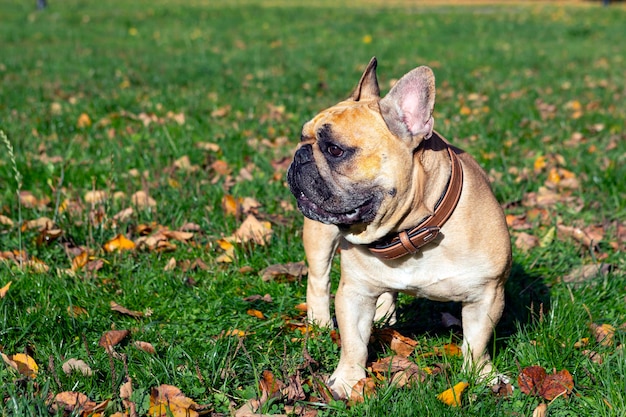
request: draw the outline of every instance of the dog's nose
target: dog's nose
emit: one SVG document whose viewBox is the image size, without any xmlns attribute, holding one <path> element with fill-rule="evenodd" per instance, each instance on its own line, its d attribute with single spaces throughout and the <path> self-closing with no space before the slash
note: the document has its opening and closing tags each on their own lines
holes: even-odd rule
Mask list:
<svg viewBox="0 0 626 417">
<path fill-rule="evenodd" d="M 298 149 L 294 156 L 294 162 L 299 165 L 303 165 L 314 161 L 313 155 L 312 146 L 309 144 L 303 146 Z"/>
</svg>

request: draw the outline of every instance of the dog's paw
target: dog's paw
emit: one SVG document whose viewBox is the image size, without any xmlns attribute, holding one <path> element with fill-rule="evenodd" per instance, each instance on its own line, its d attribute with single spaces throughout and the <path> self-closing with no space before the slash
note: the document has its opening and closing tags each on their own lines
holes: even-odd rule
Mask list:
<svg viewBox="0 0 626 417">
<path fill-rule="evenodd" d="M 342 373 L 338 373 L 337 371 L 328 379 L 327 384 L 331 391 L 335 399 L 343 399 L 350 398 L 354 385 L 365 376 L 365 372 L 359 372 L 349 376 Z"/>
</svg>

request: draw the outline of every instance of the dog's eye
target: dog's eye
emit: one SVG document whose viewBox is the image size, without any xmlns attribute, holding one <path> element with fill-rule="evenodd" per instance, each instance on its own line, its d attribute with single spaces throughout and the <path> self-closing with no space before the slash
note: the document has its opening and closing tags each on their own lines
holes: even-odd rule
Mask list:
<svg viewBox="0 0 626 417">
<path fill-rule="evenodd" d="M 344 150 L 338 146 L 336 145 L 329 145 L 327 149 L 327 151 L 331 156 L 336 157 L 340 157 L 344 154 Z"/>
</svg>

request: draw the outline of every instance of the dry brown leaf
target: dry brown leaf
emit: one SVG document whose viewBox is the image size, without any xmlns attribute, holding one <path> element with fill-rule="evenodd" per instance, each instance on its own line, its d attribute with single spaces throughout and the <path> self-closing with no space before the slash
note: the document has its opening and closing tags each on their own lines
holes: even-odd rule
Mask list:
<svg viewBox="0 0 626 417">
<path fill-rule="evenodd" d="M 154 355 L 156 351 L 154 347 L 151 343 L 142 341 L 135 341 L 133 344 L 135 347 L 147 353 Z"/>
<path fill-rule="evenodd" d="M 107 199 L 108 195 L 106 191 L 100 190 L 92 190 L 87 192 L 86 192 L 84 196 L 84 200 L 85 202 L 93 205 L 104 202 Z"/>
<path fill-rule="evenodd" d="M 588 248 L 595 249 L 597 245 L 598 241 L 594 241 L 584 230 L 577 227 L 567 226 L 560 224 L 557 227 L 558 237 L 562 239 L 567 238 L 571 238 L 582 244 Z"/>
<path fill-rule="evenodd" d="M 144 317 L 144 313 L 139 311 L 133 311 L 126 308 L 120 305 L 114 301 L 110 301 L 110 307 L 112 311 L 114 311 L 136 318 L 140 318 Z"/>
<path fill-rule="evenodd" d="M 541 387 L 545 378 L 547 374 L 544 368 L 540 366 L 531 366 L 523 369 L 518 377 L 518 385 L 522 393 L 529 395 L 537 395 L 540 393 Z"/>
<path fill-rule="evenodd" d="M 14 225 L 14 222 L 8 217 L 4 215 L 0 214 L 0 225 L 11 227 L 15 226 Z"/>
<path fill-rule="evenodd" d="M 244 243 L 252 241 L 263 246 L 268 242 L 272 234 L 271 224 L 268 222 L 260 222 L 257 218 L 250 214 L 244 221 L 234 235 L 237 242 Z"/>
<path fill-rule="evenodd" d="M 598 276 L 602 276 L 607 274 L 611 269 L 613 265 L 602 263 L 597 264 L 591 264 L 583 265 L 574 269 L 570 271 L 570 273 L 562 277 L 563 282 L 570 283 L 579 283 L 587 281 L 592 279 Z"/>
<path fill-rule="evenodd" d="M 84 376 L 91 376 L 93 373 L 91 369 L 87 363 L 82 360 L 78 359 L 71 358 L 64 363 L 63 362 L 62 368 L 65 374 L 68 375 L 75 371 L 80 373 Z"/>
<path fill-rule="evenodd" d="M 308 272 L 307 268 L 304 262 L 300 261 L 301 262 L 282 264 L 277 264 L 271 265 L 261 271 L 260 273 L 263 281 L 270 281 L 279 278 L 285 278 L 289 281 L 299 278 L 307 274 Z"/>
<path fill-rule="evenodd" d="M 517 236 L 515 242 L 515 246 L 522 251 L 526 252 L 540 245 L 540 241 L 537 237 L 530 234 L 524 232 L 520 232 Z"/>
<path fill-rule="evenodd" d="M 264 294 L 266 295 L 262 296 L 259 294 L 255 294 L 244 298 L 243 300 L 247 302 L 251 302 L 260 300 L 268 303 L 272 303 L 274 301 L 273 300 L 270 294 Z"/>
<path fill-rule="evenodd" d="M 128 250 L 132 250 L 136 248 L 136 244 L 132 241 L 128 239 L 122 234 L 119 234 L 103 245 L 103 249 L 107 252 L 111 253 L 111 252 Z"/>
<path fill-rule="evenodd" d="M 217 153 L 221 151 L 221 149 L 219 145 L 215 143 L 207 142 L 197 142 L 199 143 L 195 143 L 195 148 L 196 147 L 202 150 L 213 152 Z"/>
<path fill-rule="evenodd" d="M 393 351 L 398 355 L 405 358 L 411 355 L 418 344 L 418 342 L 408 337 L 401 335 L 397 330 L 388 328 L 384 328 L 376 331 L 375 336 L 379 338 L 384 342 L 388 344 Z"/>
<path fill-rule="evenodd" d="M 163 230 L 162 232 L 165 237 L 169 239 L 176 240 L 181 242 L 185 242 L 193 238 L 194 234 L 190 232 L 181 231 Z"/>
<path fill-rule="evenodd" d="M 223 160 L 217 160 L 211 164 L 211 168 L 219 175 L 222 176 L 226 176 L 230 174 L 231 173 L 231 169 L 227 162 Z"/>
<path fill-rule="evenodd" d="M 176 268 L 177 262 L 175 258 L 173 257 L 171 257 L 166 264 L 164 268 L 164 271 L 170 271 Z"/>
<path fill-rule="evenodd" d="M 615 332 L 615 327 L 609 324 L 601 324 L 591 323 L 590 328 L 597 342 L 601 345 L 607 347 L 613 345 L 613 341 Z"/>
<path fill-rule="evenodd" d="M 40 199 L 36 197 L 29 191 L 22 190 L 19 194 L 19 200 L 21 205 L 26 208 L 41 208 L 39 209 L 45 208 L 50 201 L 50 199 L 45 196 Z"/>
<path fill-rule="evenodd" d="M 130 330 L 112 330 L 104 333 L 100 339 L 98 344 L 102 347 L 107 348 L 112 347 L 118 344 L 128 336 L 130 335 Z"/>
<path fill-rule="evenodd" d="M 50 219 L 46 217 L 42 217 L 37 219 L 31 220 L 24 222 L 21 228 L 23 231 L 35 229 L 39 231 L 48 230 L 54 229 L 54 222 Z"/>
<path fill-rule="evenodd" d="M 137 417 L 136 405 L 131 399 L 133 391 L 132 386 L 132 378 L 128 378 L 126 382 L 120 386 L 120 399 L 121 399 L 125 409 L 128 411 L 127 417 Z"/>
<path fill-rule="evenodd" d="M 420 383 L 425 381 L 426 377 L 426 372 L 419 368 L 417 364 L 405 357 L 399 356 L 393 356 L 389 357 L 386 357 L 371 364 L 372 371 L 383 375 L 389 374 L 393 383 L 400 387 L 402 387 L 412 383 Z"/>
<path fill-rule="evenodd" d="M 76 318 L 83 315 L 88 315 L 88 313 L 86 309 L 82 307 L 73 305 L 74 306 L 68 306 L 67 309 L 68 315 L 73 318 Z"/>
<path fill-rule="evenodd" d="M 157 204 L 155 200 L 148 195 L 145 191 L 142 190 L 135 193 L 131 196 L 131 201 L 133 205 L 140 209 L 155 208 Z"/>
<path fill-rule="evenodd" d="M 547 417 L 547 405 L 544 403 L 540 403 L 535 409 L 533 412 L 532 417 Z"/>
<path fill-rule="evenodd" d="M 166 417 L 170 416 L 179 417 L 198 417 L 199 413 L 196 411 L 197 405 L 194 401 L 186 397 L 178 387 L 164 384 L 151 390 L 150 403 L 150 407 L 147 413 L 152 417 Z"/>
<path fill-rule="evenodd" d="M 113 216 L 113 220 L 117 222 L 125 222 L 129 220 L 132 216 L 134 213 L 134 209 L 131 207 L 127 207 L 129 208 L 124 209 L 117 213 Z"/>
<path fill-rule="evenodd" d="M 367 377 L 358 381 L 352 388 L 350 396 L 350 402 L 355 403 L 359 403 L 364 401 L 365 396 L 371 396 L 375 394 L 376 390 L 376 381 L 371 377 Z"/>
<path fill-rule="evenodd" d="M 12 283 L 12 281 L 10 281 L 1 288 L 0 289 L 0 298 L 4 298 L 6 295 Z"/>
<path fill-rule="evenodd" d="M 550 401 L 559 396 L 567 397 L 572 392 L 574 385 L 572 375 L 565 369 L 557 373 L 547 375 L 542 384 L 540 394 L 546 400 Z"/>
</svg>

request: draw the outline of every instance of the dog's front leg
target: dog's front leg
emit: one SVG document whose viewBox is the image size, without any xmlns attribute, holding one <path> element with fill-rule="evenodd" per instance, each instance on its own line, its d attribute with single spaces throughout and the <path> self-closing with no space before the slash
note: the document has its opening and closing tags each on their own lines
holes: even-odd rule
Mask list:
<svg viewBox="0 0 626 417">
<path fill-rule="evenodd" d="M 307 314 L 309 321 L 323 327 L 333 327 L 330 312 L 330 274 L 333 257 L 337 249 L 340 239 L 339 230 L 337 226 L 324 224 L 305 217 L 303 231 L 303 242 L 308 264 L 307 293 Z"/>
<path fill-rule="evenodd" d="M 361 379 L 365 377 L 365 368 L 368 351 L 367 347 L 376 310 L 376 303 L 377 297 L 358 291 L 363 289 L 344 281 L 343 274 L 335 299 L 335 308 L 341 340 L 341 351 L 339 365 L 328 381 L 334 396 L 338 398 L 344 398 L 350 395 L 352 387 Z"/>
<path fill-rule="evenodd" d="M 486 380 L 490 377 L 496 377 L 493 374 L 493 367 L 487 349 L 488 342 L 493 334 L 494 327 L 498 322 L 502 314 L 504 306 L 504 289 L 501 282 L 495 282 L 486 286 L 483 293 L 478 301 L 463 304 L 462 312 L 463 338 L 462 350 L 464 358 L 464 368 L 467 372 L 472 369 L 478 373 L 479 379 Z"/>
</svg>

